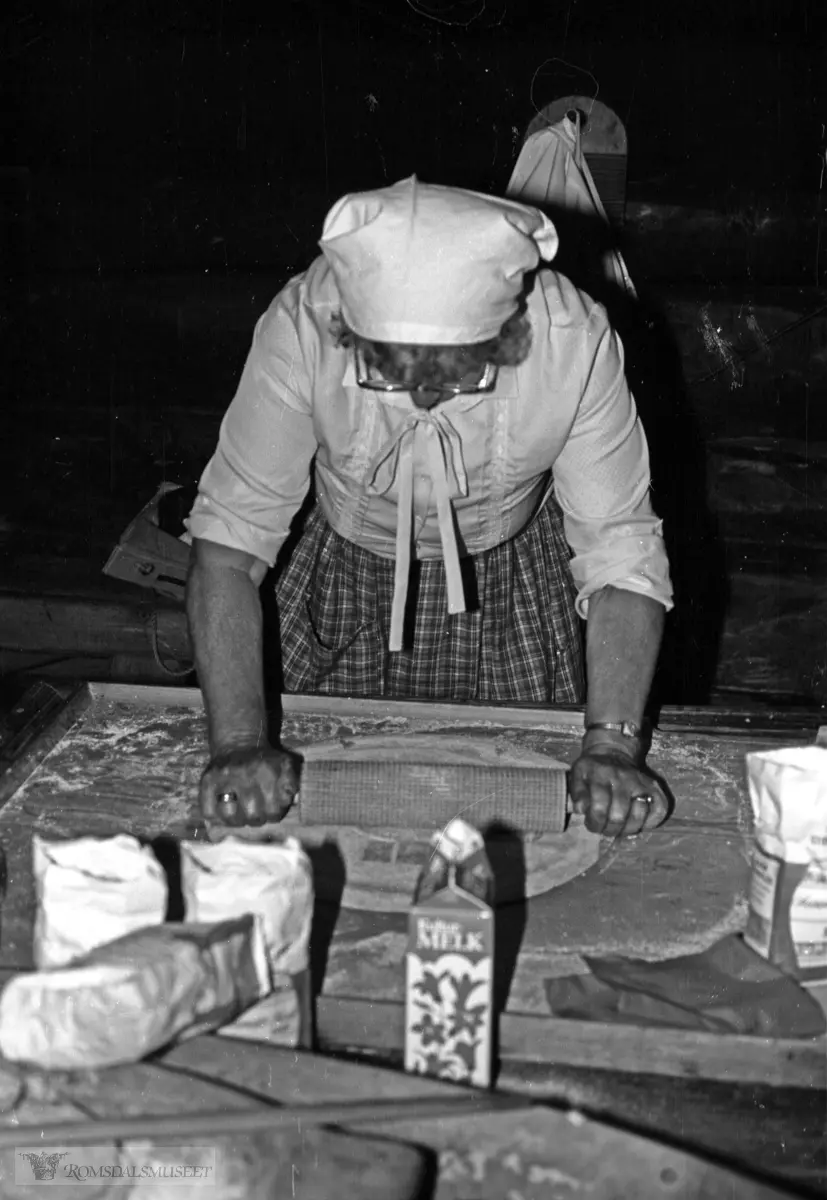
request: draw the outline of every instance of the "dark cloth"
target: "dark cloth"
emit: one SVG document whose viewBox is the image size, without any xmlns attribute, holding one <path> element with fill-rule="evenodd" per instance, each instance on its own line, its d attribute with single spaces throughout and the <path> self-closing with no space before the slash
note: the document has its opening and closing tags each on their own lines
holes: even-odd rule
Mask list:
<svg viewBox="0 0 827 1200">
<path fill-rule="evenodd" d="M 445 572 L 441 558 L 416 562 L 409 594 L 409 629 L 405 651 L 391 654 L 388 647 L 395 564 L 335 534 L 317 505 L 276 586 L 280 623 L 285 691 L 357 696 L 391 696 L 453 701 L 566 704 L 583 702 L 585 688 L 582 636 L 574 602 L 576 596 L 559 506 L 552 497 L 523 531 L 513 539 L 462 562 L 467 571 L 466 596 L 472 612 L 448 614 Z"/>
<path fill-rule="evenodd" d="M 546 980 L 546 991 L 552 1013 L 560 1017 L 647 1026 L 657 1025 L 769 1037 L 818 1037 L 825 1033 L 825 1015 L 817 1001 L 798 982 L 752 951 L 739 935 L 728 935 L 701 953 L 659 961 L 629 959 L 617 956 L 584 957 L 592 974 Z"/>
</svg>

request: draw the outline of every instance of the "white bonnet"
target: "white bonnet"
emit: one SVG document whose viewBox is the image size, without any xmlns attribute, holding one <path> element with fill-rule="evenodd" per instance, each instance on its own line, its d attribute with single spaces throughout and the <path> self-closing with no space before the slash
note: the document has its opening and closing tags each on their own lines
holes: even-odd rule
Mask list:
<svg viewBox="0 0 827 1200">
<path fill-rule="evenodd" d="M 515 202 L 459 189 L 420 183 L 415 176 L 387 188 L 345 196 L 328 212 L 320 245 L 333 270 L 340 293 L 343 318 L 356 333 L 371 340 L 420 344 L 474 344 L 496 337 L 505 321 L 517 311 L 526 273 L 554 257 L 559 242 L 553 225 L 541 211 Z"/>
</svg>

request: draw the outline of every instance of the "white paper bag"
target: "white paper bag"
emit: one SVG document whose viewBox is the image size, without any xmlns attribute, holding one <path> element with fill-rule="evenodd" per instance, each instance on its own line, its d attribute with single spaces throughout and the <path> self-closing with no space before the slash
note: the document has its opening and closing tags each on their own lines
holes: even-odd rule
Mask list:
<svg viewBox="0 0 827 1200">
<path fill-rule="evenodd" d="M 311 864 L 303 848 L 296 838 L 256 843 L 229 836 L 218 843 L 183 842 L 181 848 L 182 888 L 188 920 L 209 922 L 252 913 L 260 923 L 271 972 L 272 994 L 219 1032 L 226 1035 L 293 1046 L 310 1044 L 309 947 L 314 898 Z"/>
<path fill-rule="evenodd" d="M 70 966 L 16 976 L 0 993 L 0 1053 L 9 1060 L 35 1065 L 45 1070 L 94 1069 L 139 1060 L 177 1039 L 211 1031 L 236 1018 L 268 992 L 271 983 L 259 925 L 249 916 L 210 925 L 163 924 L 140 930 L 96 948 Z"/>
<path fill-rule="evenodd" d="M 136 930 L 164 922 L 167 905 L 167 884 L 165 874 L 150 848 L 143 846 L 133 836 L 121 835 L 110 838 L 88 837 L 65 841 L 48 840 L 33 834 L 33 867 L 37 907 L 33 943 L 34 962 L 38 968 L 63 966 L 98 946 Z"/>
<path fill-rule="evenodd" d="M 755 843 L 749 902 L 749 915 L 744 940 L 758 953 L 801 980 L 827 979 L 827 748 L 817 745 L 747 755 L 748 786 L 755 822 Z"/>
</svg>

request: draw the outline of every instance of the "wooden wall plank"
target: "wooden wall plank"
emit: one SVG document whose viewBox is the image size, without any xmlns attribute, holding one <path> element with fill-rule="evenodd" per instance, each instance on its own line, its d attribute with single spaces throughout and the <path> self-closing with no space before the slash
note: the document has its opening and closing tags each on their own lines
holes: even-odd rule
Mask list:
<svg viewBox="0 0 827 1200">
<path fill-rule="evenodd" d="M 146 596 L 137 593 L 134 602 L 87 600 L 72 597 L 20 595 L 0 592 L 0 645 L 20 651 L 78 656 L 87 655 L 141 654 L 151 652 L 151 621 L 156 623 L 159 648 L 164 657 L 187 661 L 192 658 L 185 610 L 159 604 L 157 597 L 147 590 Z"/>
</svg>

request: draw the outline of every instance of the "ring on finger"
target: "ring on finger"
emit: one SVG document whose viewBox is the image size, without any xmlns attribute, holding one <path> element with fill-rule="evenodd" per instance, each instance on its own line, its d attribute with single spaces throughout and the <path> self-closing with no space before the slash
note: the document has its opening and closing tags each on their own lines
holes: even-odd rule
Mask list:
<svg viewBox="0 0 827 1200">
<path fill-rule="evenodd" d="M 631 798 L 633 803 L 638 802 L 645 803 L 647 806 L 647 811 L 651 811 L 651 807 L 654 802 L 654 797 L 649 794 L 639 794 Z M 642 830 L 639 830 L 635 833 L 627 835 L 630 839 L 638 837 Z"/>
</svg>

